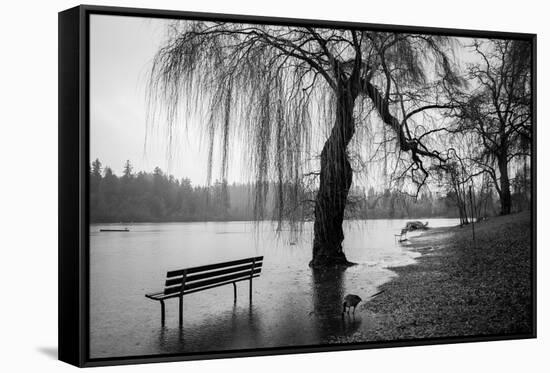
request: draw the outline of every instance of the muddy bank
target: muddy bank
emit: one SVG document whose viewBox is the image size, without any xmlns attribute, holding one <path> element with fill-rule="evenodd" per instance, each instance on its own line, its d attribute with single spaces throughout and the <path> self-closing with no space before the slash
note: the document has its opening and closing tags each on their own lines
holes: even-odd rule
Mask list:
<svg viewBox="0 0 550 373">
<path fill-rule="evenodd" d="M 369 332 L 359 332 L 347 337 L 337 337 L 328 342 L 352 342 L 462 336 L 527 334 L 532 332 L 531 265 L 531 225 L 530 212 L 508 216 L 495 218 L 476 224 L 476 243 L 472 242 L 471 227 L 433 229 L 411 241 L 410 248 L 423 254 L 414 265 L 390 268 L 399 275 L 379 288 L 383 293 L 363 305 L 360 312 L 377 321 Z"/>
</svg>

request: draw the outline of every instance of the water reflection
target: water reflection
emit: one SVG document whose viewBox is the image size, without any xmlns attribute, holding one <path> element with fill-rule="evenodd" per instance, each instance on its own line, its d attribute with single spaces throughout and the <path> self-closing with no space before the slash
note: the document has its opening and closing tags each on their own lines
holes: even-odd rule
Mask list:
<svg viewBox="0 0 550 373">
<path fill-rule="evenodd" d="M 217 317 L 207 317 L 198 324 L 188 324 L 184 323 L 181 327 L 176 324 L 171 326 L 159 327 L 157 339 L 158 343 L 158 350 L 163 353 L 186 352 L 209 351 L 228 349 L 239 349 L 259 342 L 260 334 L 259 321 L 257 309 L 252 305 L 245 307 L 239 307 L 235 304 L 232 309 L 225 312 Z"/>
<path fill-rule="evenodd" d="M 346 293 L 345 282 L 346 272 L 347 268 L 341 267 L 331 269 L 312 269 L 312 291 L 314 309 L 315 323 L 314 327 L 318 332 L 319 341 L 325 341 L 332 336 L 344 334 L 348 335 L 356 331 L 361 326 L 361 317 L 353 315 L 342 314 L 342 307 L 343 299 Z"/>
</svg>

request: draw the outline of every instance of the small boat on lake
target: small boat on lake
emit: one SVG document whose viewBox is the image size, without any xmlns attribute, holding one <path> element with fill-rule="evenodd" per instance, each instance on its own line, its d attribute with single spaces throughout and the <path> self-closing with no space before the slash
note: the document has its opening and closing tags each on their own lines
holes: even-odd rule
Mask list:
<svg viewBox="0 0 550 373">
<path fill-rule="evenodd" d="M 131 231 L 127 228 L 112 228 L 114 229 L 108 228 L 103 228 L 98 231 L 103 232 L 128 232 Z"/>
</svg>

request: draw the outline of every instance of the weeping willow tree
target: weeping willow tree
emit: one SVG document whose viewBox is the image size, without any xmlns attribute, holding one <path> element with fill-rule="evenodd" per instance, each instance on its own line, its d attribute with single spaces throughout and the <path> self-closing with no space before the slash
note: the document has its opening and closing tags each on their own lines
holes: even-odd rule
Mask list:
<svg viewBox="0 0 550 373">
<path fill-rule="evenodd" d="M 353 174 L 348 148 L 358 125 L 375 115 L 377 120 L 392 131 L 400 157 L 406 157 L 408 164 L 403 171 L 417 185 L 423 185 L 428 175 L 426 162 L 445 162 L 445 155 L 429 148 L 429 137 L 437 133 L 437 129 L 428 129 L 415 119 L 429 112 L 450 109 L 443 99 L 448 91 L 460 84 L 452 64 L 452 40 L 432 35 L 406 34 L 358 30 L 195 21 L 176 21 L 169 26 L 168 37 L 154 57 L 149 84 L 151 112 L 166 115 L 155 121 L 165 123 L 170 134 L 181 122 L 199 124 L 209 139 L 209 176 L 213 166 L 214 148 L 219 147 L 222 178 L 226 173 L 232 143 L 238 139 L 251 159 L 251 171 L 255 177 L 257 217 L 262 217 L 268 182 L 276 182 L 277 219 L 297 219 L 296 206 L 300 203 L 302 179 L 312 150 L 312 136 L 321 134 L 324 144 L 317 160 L 319 169 L 314 173 L 318 178 L 314 206 L 314 236 L 311 266 L 318 267 L 349 265 L 342 247 L 344 236 L 342 225 Z"/>
</svg>

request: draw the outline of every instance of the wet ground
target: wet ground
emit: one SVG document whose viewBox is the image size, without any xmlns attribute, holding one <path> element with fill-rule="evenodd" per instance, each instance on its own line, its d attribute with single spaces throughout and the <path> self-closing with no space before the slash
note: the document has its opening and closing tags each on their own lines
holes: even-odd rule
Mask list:
<svg viewBox="0 0 550 373">
<path fill-rule="evenodd" d="M 367 333 L 378 324 L 377 315 L 358 307 L 355 315 L 342 317 L 342 299 L 346 293 L 355 293 L 365 300 L 377 292 L 376 288 L 396 275 L 386 268 L 412 263 L 419 254 L 396 242 L 394 236 L 406 222 L 402 220 L 371 220 L 346 222 L 344 247 L 348 259 L 359 264 L 348 269 L 323 272 L 313 271 L 307 266 L 311 256 L 311 226 L 306 224 L 300 239 L 292 238 L 287 231 L 276 236 L 272 223 L 253 224 L 248 222 L 211 223 L 188 223 L 107 225 L 91 226 L 90 273 L 90 354 L 92 358 L 140 355 L 322 344 L 358 332 Z M 182 328 L 178 324 L 178 302 L 174 299 L 167 301 L 167 318 L 165 327 L 161 327 L 159 303 L 144 298 L 145 293 L 161 290 L 166 272 L 170 270 L 249 257 L 264 254 L 264 264 L 261 276 L 254 281 L 252 304 L 248 296 L 248 282 L 238 283 L 238 297 L 234 304 L 232 286 L 224 286 L 184 297 Z M 456 224 L 454 219 L 430 219 L 430 226 L 448 226 Z M 131 232 L 98 232 L 103 227 L 128 227 Z"/>
</svg>

